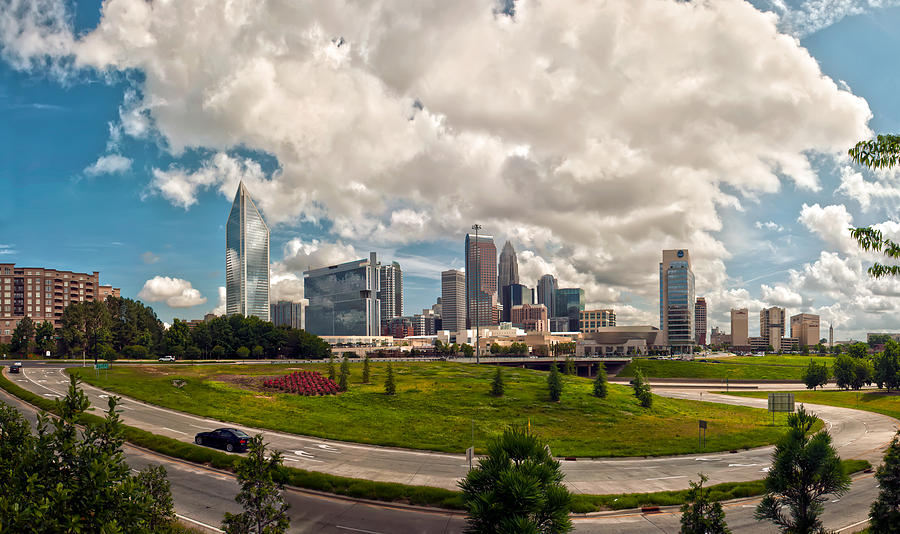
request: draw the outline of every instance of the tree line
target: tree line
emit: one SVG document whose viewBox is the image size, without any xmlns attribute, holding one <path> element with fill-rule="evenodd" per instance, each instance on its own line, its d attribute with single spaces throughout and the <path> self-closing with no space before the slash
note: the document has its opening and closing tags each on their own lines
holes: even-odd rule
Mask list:
<svg viewBox="0 0 900 534">
<path fill-rule="evenodd" d="M 66 307 L 61 318 L 61 328 L 55 328 L 51 322 L 34 323 L 28 316 L 20 320 L 13 333 L 11 343 L 7 346 L 0 345 L 0 352 L 21 355 L 36 353 L 43 356 L 48 351 L 58 357 L 85 357 L 109 360 L 125 357 L 135 359 L 171 355 L 179 359 L 194 359 L 236 357 L 241 359 L 271 357 L 286 357 L 325 358 L 331 353 L 330 346 L 322 339 L 303 330 L 273 324 L 258 318 L 239 315 L 220 317 L 189 327 L 187 323 L 176 318 L 167 330 L 150 306 L 129 298 L 110 296 L 104 301 L 74 303 Z"/>
<path fill-rule="evenodd" d="M 884 350 L 880 353 L 869 355 L 866 350 L 854 350 L 848 353 L 837 356 L 829 370 L 825 363 L 817 364 L 811 360 L 804 374 L 803 379 L 808 389 L 813 389 L 827 384 L 832 377 L 839 388 L 858 390 L 866 385 L 876 384 L 878 388 L 884 388 L 889 391 L 893 389 L 900 389 L 900 344 L 888 338 L 884 344 Z M 858 343 L 863 347 L 868 346 L 863 343 Z"/>
</svg>

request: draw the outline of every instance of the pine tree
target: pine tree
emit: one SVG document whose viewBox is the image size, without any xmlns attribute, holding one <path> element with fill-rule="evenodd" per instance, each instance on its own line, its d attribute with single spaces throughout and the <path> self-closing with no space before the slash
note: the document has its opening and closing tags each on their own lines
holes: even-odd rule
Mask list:
<svg viewBox="0 0 900 534">
<path fill-rule="evenodd" d="M 725 519 L 725 514 L 720 502 L 709 503 L 709 489 L 704 490 L 703 485 L 708 480 L 707 476 L 701 473 L 699 484 L 691 481 L 686 501 L 681 508 L 682 515 L 681 520 L 681 534 L 729 534 Z"/>
<path fill-rule="evenodd" d="M 342 359 L 340 369 L 339 382 L 338 384 L 340 391 L 347 391 L 350 372 L 348 356 L 345 354 Z"/>
<path fill-rule="evenodd" d="M 502 397 L 504 394 L 504 384 L 501 369 L 502 368 L 498 366 L 495 373 L 492 384 L 491 395 L 497 397 Z"/>
<path fill-rule="evenodd" d="M 593 395 L 599 398 L 605 398 L 608 393 L 608 384 L 607 375 L 604 363 L 600 362 L 598 365 L 597 374 L 593 386 Z"/>
<path fill-rule="evenodd" d="M 241 489 L 234 499 L 243 506 L 244 511 L 239 514 L 224 513 L 223 529 L 228 534 L 244 534 L 255 533 L 282 534 L 290 527 L 290 519 L 286 512 L 288 505 L 284 502 L 282 494 L 283 485 L 274 480 L 282 465 L 282 457 L 280 452 L 276 450 L 267 451 L 261 435 L 257 435 L 250 439 L 247 456 L 237 461 L 235 470 Z"/>
<path fill-rule="evenodd" d="M 335 366 L 334 359 L 334 355 L 330 353 L 328 361 L 328 378 L 333 381 L 335 380 L 336 376 Z"/>
<path fill-rule="evenodd" d="M 576 373 L 574 362 L 571 356 L 567 354 L 565 358 L 564 370 L 564 374 L 569 375 L 575 375 Z"/>
<path fill-rule="evenodd" d="M 648 408 L 652 406 L 652 398 L 651 389 L 644 377 L 640 369 L 636 369 L 634 378 L 631 382 L 634 390 L 634 394 L 638 399 L 642 407 Z"/>
<path fill-rule="evenodd" d="M 812 533 L 825 532 L 820 518 L 827 495 L 841 496 L 849 489 L 850 480 L 843 470 L 840 459 L 831 443 L 831 435 L 825 430 L 813 433 L 812 428 L 818 419 L 812 414 L 808 414 L 802 406 L 788 418 L 789 431 L 777 442 L 773 457 L 773 462 L 765 482 L 766 493 L 756 509 L 754 516 L 757 520 L 769 519 L 783 532 L 798 533 Z"/>
<path fill-rule="evenodd" d="M 554 402 L 559 402 L 563 388 L 562 380 L 555 361 L 550 363 L 550 372 L 547 379 L 550 399 Z"/>
<path fill-rule="evenodd" d="M 564 477 L 559 462 L 552 458 L 548 449 L 538 438 L 523 428 L 509 428 L 500 436 L 491 440 L 488 445 L 488 452 L 459 484 L 462 490 L 468 525 L 467 532 L 482 534 L 502 532 L 560 534 L 571 531 L 572 526 L 569 514 L 571 495 L 563 483 Z"/>
<path fill-rule="evenodd" d="M 874 534 L 895 534 L 900 532 L 900 431 L 894 437 L 885 455 L 883 464 L 877 468 L 875 476 L 879 487 L 879 493 L 875 502 L 871 505 L 869 517 L 870 521 L 870 531 Z"/>
<path fill-rule="evenodd" d="M 368 354 L 366 354 L 363 361 L 363 372 L 362 377 L 363 383 L 369 384 L 370 380 L 370 359 Z"/>
<path fill-rule="evenodd" d="M 384 385 L 385 394 L 389 395 L 393 395 L 396 393 L 396 389 L 393 372 L 392 365 L 390 362 L 388 362 L 386 379 Z"/>
</svg>

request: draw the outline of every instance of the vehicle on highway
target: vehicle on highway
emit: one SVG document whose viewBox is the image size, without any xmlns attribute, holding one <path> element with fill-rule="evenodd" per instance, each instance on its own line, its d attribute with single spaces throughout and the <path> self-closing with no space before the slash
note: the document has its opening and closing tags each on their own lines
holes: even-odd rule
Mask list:
<svg viewBox="0 0 900 534">
<path fill-rule="evenodd" d="M 14 362 L 10 367 L 9 373 L 19 373 L 22 366 L 21 362 Z"/>
<path fill-rule="evenodd" d="M 175 357 L 171 355 L 166 355 L 158 358 L 158 361 L 163 362 L 173 362 L 175 361 Z"/>
<path fill-rule="evenodd" d="M 229 452 L 241 452 L 246 451 L 250 438 L 250 436 L 241 430 L 232 428 L 220 428 L 215 430 L 196 434 L 194 442 L 198 445 L 202 445 L 211 447 L 222 448 Z"/>
</svg>

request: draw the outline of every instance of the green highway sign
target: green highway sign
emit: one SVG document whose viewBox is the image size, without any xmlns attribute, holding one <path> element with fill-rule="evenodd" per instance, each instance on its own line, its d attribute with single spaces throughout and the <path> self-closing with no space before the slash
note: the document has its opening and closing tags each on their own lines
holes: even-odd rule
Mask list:
<svg viewBox="0 0 900 534">
<path fill-rule="evenodd" d="M 109 363 L 98 363 L 94 366 L 96 370 L 108 370 L 109 368 Z"/>
</svg>

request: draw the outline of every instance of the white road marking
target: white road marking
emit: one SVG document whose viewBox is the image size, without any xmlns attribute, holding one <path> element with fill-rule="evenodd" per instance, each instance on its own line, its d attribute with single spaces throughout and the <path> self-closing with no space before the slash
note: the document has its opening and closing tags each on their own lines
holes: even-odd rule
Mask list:
<svg viewBox="0 0 900 534">
<path fill-rule="evenodd" d="M 50 397 L 57 397 L 57 398 L 61 397 L 61 395 L 54 393 L 44 393 L 43 396 Z"/>
<path fill-rule="evenodd" d="M 759 466 L 760 464 L 755 463 L 753 464 L 728 464 L 728 467 L 750 467 Z"/>
<path fill-rule="evenodd" d="M 287 461 L 299 462 L 302 461 L 307 461 L 319 463 L 323 463 L 323 461 L 310 458 L 298 458 L 291 456 L 284 456 L 284 460 Z"/>
<path fill-rule="evenodd" d="M 326 444 L 319 444 L 315 446 L 327 452 L 330 452 L 339 453 L 339 450 L 336 448 Z"/>
<path fill-rule="evenodd" d="M 180 434 L 185 435 L 187 435 L 187 433 L 177 430 L 166 427 L 160 427 L 161 429 Z"/>
<path fill-rule="evenodd" d="M 672 479 L 684 478 L 688 478 L 687 475 L 681 475 L 679 476 L 670 476 L 664 477 L 652 478 L 644 479 L 647 481 L 663 480 Z"/>
<path fill-rule="evenodd" d="M 836 532 L 838 533 L 849 530 L 869 522 L 869 519 L 865 519 L 844 527 L 835 531 Z"/>
<path fill-rule="evenodd" d="M 178 518 L 214 531 L 215 532 L 224 533 L 224 531 L 218 528 L 180 514 L 175 513 Z"/>
<path fill-rule="evenodd" d="M 338 525 L 336 525 L 336 528 L 350 531 L 363 533 L 366 534 L 383 534 L 380 532 L 374 531 L 349 527 Z"/>
</svg>

